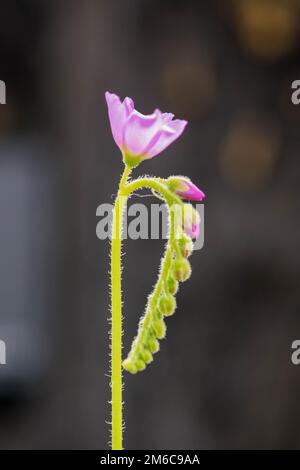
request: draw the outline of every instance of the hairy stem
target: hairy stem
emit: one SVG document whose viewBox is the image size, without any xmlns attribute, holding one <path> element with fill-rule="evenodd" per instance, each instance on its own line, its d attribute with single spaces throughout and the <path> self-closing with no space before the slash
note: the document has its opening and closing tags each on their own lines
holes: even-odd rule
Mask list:
<svg viewBox="0 0 300 470">
<path fill-rule="evenodd" d="M 126 182 L 131 170 L 130 168 L 126 166 L 120 182 L 118 194 L 115 202 L 113 214 L 111 254 L 111 347 L 111 384 L 112 396 L 111 400 L 112 412 L 112 450 L 123 450 L 122 437 L 123 422 L 122 411 L 122 303 L 121 280 L 121 254 L 122 232 L 122 220 L 124 208 L 127 200 L 127 196 L 123 192 Z"/>
<path fill-rule="evenodd" d="M 167 188 L 162 179 L 158 178 L 149 178 L 143 177 L 132 181 L 125 186 L 124 190 L 124 194 L 128 195 L 137 190 L 145 188 L 149 188 L 156 192 L 161 194 L 169 206 L 173 203 L 177 203 L 179 205 L 183 205 L 181 198 L 176 195 Z"/>
</svg>

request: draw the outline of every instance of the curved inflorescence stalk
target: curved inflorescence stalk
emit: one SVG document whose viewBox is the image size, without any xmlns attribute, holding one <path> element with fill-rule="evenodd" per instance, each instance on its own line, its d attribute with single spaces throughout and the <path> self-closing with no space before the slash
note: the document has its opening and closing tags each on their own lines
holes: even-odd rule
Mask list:
<svg viewBox="0 0 300 470">
<path fill-rule="evenodd" d="M 178 289 L 178 284 L 188 279 L 191 273 L 191 267 L 187 257 L 191 254 L 193 245 L 191 238 L 183 232 L 182 228 L 178 223 L 178 211 L 183 205 L 181 199 L 170 192 L 161 179 L 147 178 L 142 178 L 129 183 L 126 187 L 125 191 L 132 191 L 145 187 L 150 187 L 154 193 L 165 200 L 168 206 L 169 220 L 169 229 L 168 238 L 157 281 L 153 290 L 149 296 L 144 315 L 140 320 L 137 334 L 133 342 L 129 353 L 127 357 L 123 362 L 123 368 L 132 374 L 145 369 L 146 365 L 152 362 L 154 353 L 158 352 L 159 348 L 159 341 L 165 337 L 166 333 L 166 326 L 164 318 L 174 314 L 176 307 L 176 302 L 175 295 Z"/>
</svg>

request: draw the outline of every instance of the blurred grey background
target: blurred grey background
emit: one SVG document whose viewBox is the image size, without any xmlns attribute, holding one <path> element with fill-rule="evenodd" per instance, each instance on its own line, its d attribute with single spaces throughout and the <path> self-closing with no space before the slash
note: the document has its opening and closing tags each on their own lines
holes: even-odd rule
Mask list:
<svg viewBox="0 0 300 470">
<path fill-rule="evenodd" d="M 168 321 L 167 338 L 153 364 L 136 377 L 125 374 L 125 448 L 134 449 L 300 448 L 299 421 L 300 368 L 291 364 L 291 342 L 300 337 L 300 221 L 299 217 L 300 201 L 300 108 L 291 104 L 291 82 L 300 78 L 300 2 L 296 0 L 232 0 L 225 1 L 133 0 L 113 1 L 99 0 L 73 1 L 1 0 L 0 79 L 7 83 L 7 105 L 0 105 L 0 338 L 7 343 L 7 366 L 0 366 L 0 448 L 5 449 L 107 449 L 110 392 L 108 375 L 109 243 L 96 239 L 97 205 L 113 201 L 122 167 L 120 155 L 111 137 L 104 95 L 106 90 L 133 97 L 139 110 L 149 114 L 156 106 L 190 122 L 182 138 L 156 159 L 143 163 L 136 174 L 187 174 L 208 195 L 205 204 L 205 247 L 192 256 L 193 276 L 179 291 L 177 314 Z M 124 354 L 128 351 L 149 292 L 155 279 L 162 250 L 162 241 L 127 241 L 125 245 L 124 306 Z"/>
</svg>

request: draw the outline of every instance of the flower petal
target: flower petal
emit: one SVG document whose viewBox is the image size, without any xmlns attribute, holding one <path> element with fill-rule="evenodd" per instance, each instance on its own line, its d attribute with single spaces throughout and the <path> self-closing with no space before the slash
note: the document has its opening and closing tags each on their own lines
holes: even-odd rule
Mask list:
<svg viewBox="0 0 300 470">
<path fill-rule="evenodd" d="M 152 139 L 156 140 L 159 136 L 157 134 L 163 126 L 163 121 L 161 113 L 158 109 L 152 115 L 144 115 L 135 110 L 134 110 L 127 120 L 124 130 L 123 140 L 126 151 L 132 155 L 140 156 L 144 155 L 147 148 Z"/>
<path fill-rule="evenodd" d="M 134 104 L 132 99 L 126 97 L 122 103 L 117 95 L 106 92 L 105 95 L 108 108 L 110 123 L 113 136 L 116 143 L 122 151 L 123 147 L 123 132 L 124 126 L 128 117 L 134 109 Z"/>
<path fill-rule="evenodd" d="M 171 121 L 172 121 L 173 117 L 174 119 L 174 114 L 170 113 L 163 113 L 162 116 L 164 122 L 167 123 Z"/>
<path fill-rule="evenodd" d="M 135 110 L 133 100 L 127 97 L 122 103 L 118 96 L 107 91 L 105 95 L 107 101 L 110 123 L 113 136 L 116 143 L 122 151 L 125 163 L 129 165 L 133 165 L 133 157 L 135 166 L 142 160 L 154 157 L 161 152 L 175 140 L 180 136 L 188 122 L 181 120 L 173 120 L 174 116 L 172 113 L 161 113 L 160 109 L 149 115 L 144 115 Z"/>
<path fill-rule="evenodd" d="M 179 137 L 182 133 L 184 129 L 187 124 L 187 121 L 181 120 L 175 120 L 164 124 L 163 128 L 162 128 L 160 137 L 157 141 L 148 152 L 146 158 L 152 158 L 163 151 L 166 148 Z"/>
</svg>

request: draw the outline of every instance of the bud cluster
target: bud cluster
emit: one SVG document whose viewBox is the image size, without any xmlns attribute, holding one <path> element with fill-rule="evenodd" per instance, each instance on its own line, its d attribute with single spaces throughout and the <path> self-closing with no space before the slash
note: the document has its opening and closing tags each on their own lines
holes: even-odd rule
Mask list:
<svg viewBox="0 0 300 470">
<path fill-rule="evenodd" d="M 173 315 L 176 309 L 176 302 L 175 295 L 178 291 L 179 283 L 187 280 L 191 274 L 191 266 L 187 258 L 190 256 L 193 250 L 193 242 L 189 236 L 182 232 L 181 238 L 173 240 L 172 245 L 167 248 L 167 252 L 162 264 L 159 278 L 156 286 L 151 296 L 150 296 L 144 317 L 141 319 L 137 335 L 133 342 L 128 356 L 123 362 L 124 369 L 133 374 L 145 369 L 146 365 L 153 361 L 153 356 L 159 349 L 159 340 L 165 339 L 166 333 L 166 327 L 165 318 Z"/>
</svg>

